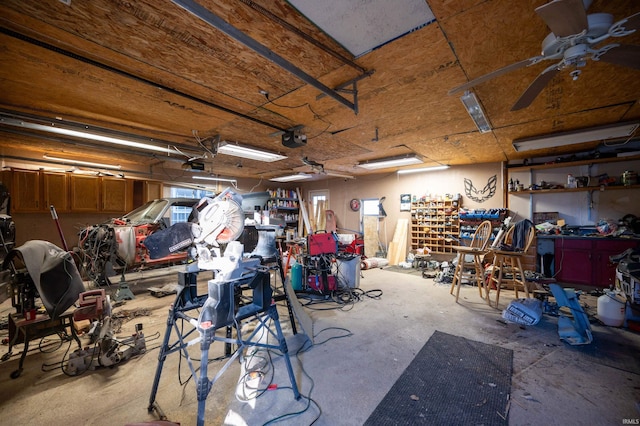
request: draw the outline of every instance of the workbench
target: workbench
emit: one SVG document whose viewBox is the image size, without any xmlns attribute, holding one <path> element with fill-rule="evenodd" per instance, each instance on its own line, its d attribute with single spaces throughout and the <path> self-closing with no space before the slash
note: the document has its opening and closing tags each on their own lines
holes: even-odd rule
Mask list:
<svg viewBox="0 0 640 426">
<path fill-rule="evenodd" d="M 69 327 L 71 336 L 77 343 L 81 350 L 81 343 L 76 333 L 73 323 L 73 311 L 68 311 L 52 320 L 48 314 L 36 314 L 34 319 L 30 320 L 25 319 L 23 315 L 18 313 L 10 314 L 8 319 L 9 327 L 9 349 L 7 353 L 2 356 L 2 361 L 6 361 L 11 357 L 13 348 L 16 344 L 23 343 L 24 345 L 19 363 L 18 369 L 13 371 L 10 375 L 12 379 L 19 377 L 23 370 L 23 366 L 26 355 L 28 351 L 30 341 L 56 334 L 62 334 L 69 336 L 67 329 Z"/>
</svg>

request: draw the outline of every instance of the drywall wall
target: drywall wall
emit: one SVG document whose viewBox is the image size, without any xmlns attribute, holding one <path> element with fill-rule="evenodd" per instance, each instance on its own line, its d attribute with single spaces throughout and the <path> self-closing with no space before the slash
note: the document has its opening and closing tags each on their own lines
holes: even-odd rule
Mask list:
<svg viewBox="0 0 640 426">
<path fill-rule="evenodd" d="M 360 213 L 352 211 L 349 206 L 350 199 L 385 198 L 384 207 L 387 217 L 380 221 L 381 243 L 386 244 L 392 239 L 398 219 L 403 218 L 410 220 L 411 216 L 409 211 L 400 212 L 400 194 L 409 194 L 421 197 L 430 194 L 436 195 L 445 194 L 460 194 L 462 198 L 462 206 L 471 209 L 483 208 L 487 209 L 504 207 L 501 163 L 487 163 L 468 166 L 456 166 L 446 170 L 402 175 L 395 173 L 385 173 L 352 179 L 328 179 L 301 184 L 303 195 L 307 200 L 309 190 L 330 190 L 330 203 L 329 208 L 335 212 L 338 228 L 345 230 L 360 230 Z M 495 177 L 495 190 L 489 189 L 482 193 L 487 184 L 494 182 L 493 177 Z M 465 187 L 465 178 L 467 183 L 468 192 Z"/>
</svg>

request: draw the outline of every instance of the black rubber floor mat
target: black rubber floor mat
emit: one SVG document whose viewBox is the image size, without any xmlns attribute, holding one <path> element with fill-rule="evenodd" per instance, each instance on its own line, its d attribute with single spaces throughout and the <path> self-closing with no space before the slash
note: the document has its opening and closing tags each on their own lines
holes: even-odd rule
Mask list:
<svg viewBox="0 0 640 426">
<path fill-rule="evenodd" d="M 473 425 L 507 425 L 513 358 L 513 351 L 503 348 L 436 331 L 392 387 L 364 424 L 369 426 L 392 425 L 452 425 L 456 424 Z"/>
</svg>

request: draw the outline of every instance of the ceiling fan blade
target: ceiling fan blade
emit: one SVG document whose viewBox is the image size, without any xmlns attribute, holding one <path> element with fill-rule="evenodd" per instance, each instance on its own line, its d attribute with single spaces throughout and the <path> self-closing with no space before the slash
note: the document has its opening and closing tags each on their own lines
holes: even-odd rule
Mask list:
<svg viewBox="0 0 640 426">
<path fill-rule="evenodd" d="M 558 67 L 555 65 L 548 68 L 541 73 L 530 85 L 521 96 L 511 109 L 511 111 L 516 111 L 528 107 L 546 86 L 555 76 L 559 71 Z"/>
<path fill-rule="evenodd" d="M 626 18 L 626 22 L 624 24 L 625 29 L 628 30 L 640 29 L 640 12 L 638 12 Z"/>
<path fill-rule="evenodd" d="M 620 45 L 609 50 L 605 53 L 601 55 L 599 59 L 602 61 L 631 68 L 640 69 L 640 46 L 632 45 Z"/>
<path fill-rule="evenodd" d="M 565 37 L 579 33 L 588 28 L 588 23 L 586 11 L 584 5 L 583 0 L 554 0 L 535 9 L 535 11 L 544 21 L 556 37 Z"/>
<path fill-rule="evenodd" d="M 448 96 L 458 92 L 465 91 L 477 85 L 511 71 L 531 65 L 540 61 L 547 58 L 542 56 L 538 56 L 514 63 L 484 75 L 468 82 L 462 85 L 452 89 L 448 92 Z"/>
</svg>

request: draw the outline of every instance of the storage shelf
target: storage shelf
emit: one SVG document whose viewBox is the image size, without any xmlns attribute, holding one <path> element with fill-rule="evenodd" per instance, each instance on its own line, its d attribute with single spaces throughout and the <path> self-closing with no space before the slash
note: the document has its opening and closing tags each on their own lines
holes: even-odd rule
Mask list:
<svg viewBox="0 0 640 426">
<path fill-rule="evenodd" d="M 457 240 L 459 233 L 459 204 L 461 200 L 445 200 L 426 200 L 412 201 L 411 206 L 411 249 L 418 250 L 427 247 L 435 254 L 450 254 L 455 253 L 455 247 L 460 244 Z"/>
<path fill-rule="evenodd" d="M 510 191 L 508 194 L 518 196 L 518 195 L 539 194 L 562 193 L 574 192 L 597 191 L 601 192 L 613 190 L 621 190 L 636 189 L 640 189 L 640 183 L 635 185 L 630 185 L 622 186 L 624 185 L 606 186 L 607 185 L 597 187 L 593 186 L 592 187 L 570 188 L 546 189 L 532 190 L 514 191 Z"/>
<path fill-rule="evenodd" d="M 511 166 L 506 167 L 510 171 L 508 172 L 531 170 L 536 170 L 558 168 L 587 165 L 605 163 L 609 163 L 640 160 L 640 155 L 635 156 L 602 158 L 564 162 L 541 164 Z"/>
<path fill-rule="evenodd" d="M 547 194 L 557 194 L 586 193 L 586 208 L 588 220 L 594 220 L 591 216 L 594 203 L 593 198 L 595 193 L 602 192 L 626 190 L 637 191 L 640 187 L 640 182 L 633 185 L 596 185 L 573 188 L 541 189 L 529 189 L 518 191 L 509 191 L 505 193 L 509 196 L 513 196 L 521 199 L 524 196 L 529 197 L 529 217 L 533 218 L 534 214 L 533 209 L 535 204 L 534 197 L 542 197 L 538 199 L 543 199 L 546 194 L 550 197 L 549 201 L 553 202 L 557 197 Z M 603 165 L 628 162 L 636 162 L 640 160 L 640 155 L 631 155 L 627 156 L 585 159 L 581 160 L 543 164 L 536 164 L 512 166 L 507 166 L 505 170 L 508 179 L 516 172 L 528 172 L 530 184 L 534 182 L 545 172 L 535 173 L 538 171 L 542 171 L 550 169 L 566 169 L 578 166 L 587 166 L 589 169 L 589 179 L 594 178 L 591 174 L 591 166 L 598 164 Z M 507 197 L 507 207 L 509 204 L 509 197 Z"/>
<path fill-rule="evenodd" d="M 267 208 L 270 212 L 269 216 L 273 218 L 280 217 L 284 219 L 287 225 L 297 224 L 299 217 L 299 200 L 296 195 L 296 192 L 292 190 L 279 189 L 269 189 L 270 198 L 267 202 Z"/>
</svg>

